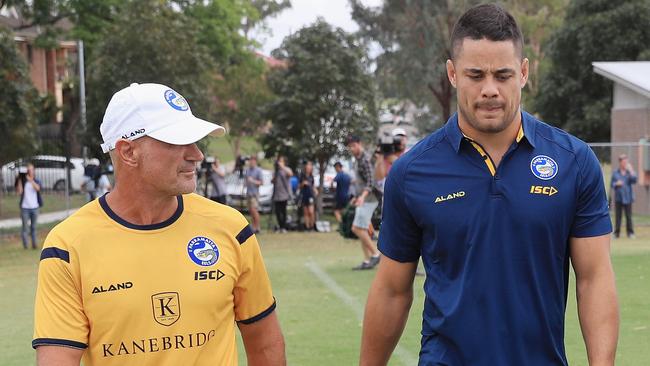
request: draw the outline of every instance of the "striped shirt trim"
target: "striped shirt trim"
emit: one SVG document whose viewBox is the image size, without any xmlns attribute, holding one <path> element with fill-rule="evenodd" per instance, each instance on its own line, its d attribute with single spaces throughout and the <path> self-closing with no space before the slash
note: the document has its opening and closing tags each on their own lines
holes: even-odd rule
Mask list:
<svg viewBox="0 0 650 366">
<path fill-rule="evenodd" d="M 44 248 L 41 253 L 40 260 L 42 260 L 50 258 L 57 258 L 62 260 L 68 263 L 70 262 L 69 257 L 69 252 L 65 250 L 55 247 L 47 247 L 49 248 Z"/>
<path fill-rule="evenodd" d="M 266 317 L 272 313 L 275 310 L 276 306 L 276 302 L 274 298 L 274 301 L 272 305 L 268 308 L 259 314 L 251 318 L 243 320 L 238 321 L 238 323 L 247 324 L 251 324 L 256 322 Z"/>
<path fill-rule="evenodd" d="M 239 234 L 237 234 L 236 239 L 240 244 L 241 245 L 253 235 L 254 235 L 254 232 L 251 226 L 247 225 L 244 229 L 241 230 Z"/>
<path fill-rule="evenodd" d="M 72 348 L 81 350 L 85 350 L 88 346 L 85 344 L 80 342 L 63 339 L 45 338 L 37 338 L 32 341 L 32 347 L 35 349 L 40 346 L 60 346 Z"/>
</svg>

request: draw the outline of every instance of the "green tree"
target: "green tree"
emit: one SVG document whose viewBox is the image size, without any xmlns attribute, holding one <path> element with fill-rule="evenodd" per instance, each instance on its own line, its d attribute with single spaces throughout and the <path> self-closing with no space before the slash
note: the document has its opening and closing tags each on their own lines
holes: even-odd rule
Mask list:
<svg viewBox="0 0 650 366">
<path fill-rule="evenodd" d="M 273 95 L 267 84 L 266 77 L 267 68 L 263 60 L 251 54 L 245 55 L 223 71 L 223 77 L 215 82 L 217 102 L 213 105 L 216 109 L 217 120 L 227 125 L 228 134 L 227 138 L 231 144 L 234 156 L 240 155 L 240 144 L 242 136 L 253 135 L 266 123 L 263 107 L 272 100 Z"/>
<path fill-rule="evenodd" d="M 38 120 L 38 113 L 37 109 L 39 97 L 31 82 L 24 58 L 16 48 L 13 33 L 0 26 L 0 87 L 3 92 L 3 96 L 0 100 L 0 109 L 2 113 L 0 120 L 0 165 L 19 158 L 29 156 L 36 150 L 38 138 L 37 134 Z"/>
<path fill-rule="evenodd" d="M 266 121 L 263 115 L 263 107 L 272 99 L 272 93 L 268 87 L 266 80 L 267 67 L 263 59 L 250 50 L 251 46 L 256 44 L 255 40 L 250 37 L 250 31 L 254 28 L 263 27 L 267 19 L 274 16 L 290 6 L 290 2 L 286 0 L 248 0 L 242 8 L 240 26 L 241 33 L 243 37 L 242 47 L 232 53 L 228 62 L 220 68 L 221 76 L 215 84 L 217 101 L 214 105 L 214 112 L 218 120 L 224 122 L 228 127 L 227 139 L 230 143 L 235 157 L 240 154 L 240 143 L 243 136 L 256 134 Z"/>
<path fill-rule="evenodd" d="M 338 28 L 334 29 L 321 19 L 311 26 L 302 29 L 284 40 L 280 48 L 273 52 L 273 56 L 287 63 L 287 67 L 277 69 L 270 74 L 269 85 L 278 98 L 268 108 L 267 115 L 272 122 L 272 127 L 262 142 L 268 156 L 291 149 L 298 155 L 316 161 L 319 165 L 321 174 L 320 181 L 322 188 L 324 179 L 323 174 L 330 159 L 335 155 L 344 153 L 346 137 L 352 134 L 374 136 L 377 126 L 374 85 L 363 61 L 367 58 L 366 51 L 355 37 Z"/>
<path fill-rule="evenodd" d="M 376 60 L 377 64 L 376 74 L 383 97 L 407 99 L 419 106 L 428 106 L 431 111 L 438 111 L 443 122 L 451 115 L 454 97 L 453 89 L 447 78 L 445 63 L 451 56 L 449 39 L 456 20 L 465 9 L 478 1 L 398 0 L 385 0 L 380 8 L 371 8 L 363 6 L 359 0 L 350 0 L 353 10 L 352 17 L 360 25 L 360 33 L 364 39 L 377 42 L 383 51 Z"/>
<path fill-rule="evenodd" d="M 507 0 L 505 6 L 515 18 L 522 31 L 524 39 L 524 56 L 529 59 L 529 75 L 527 83 L 522 96 L 522 104 L 529 110 L 534 107 L 533 102 L 536 98 L 539 91 L 540 77 L 542 72 L 550 67 L 550 61 L 547 57 L 547 49 L 543 46 L 547 44 L 553 31 L 561 25 L 567 6 L 569 0 Z"/>
<path fill-rule="evenodd" d="M 0 110 L 2 114 L 0 121 L 0 166 L 17 158 L 29 156 L 34 152 L 37 146 L 37 114 L 36 105 L 39 97 L 31 82 L 24 59 L 19 53 L 15 45 L 13 33 L 0 26 L 0 88 L 3 92 L 3 96 L 0 100 Z M 2 194 L 0 194 L 0 215 L 2 204 Z"/>
<path fill-rule="evenodd" d="M 114 93 L 134 82 L 142 83 L 153 82 L 168 85 L 186 97 L 190 102 L 193 113 L 199 116 L 205 116 L 208 112 L 211 94 L 210 85 L 213 78 L 215 67 L 207 48 L 196 42 L 199 37 L 199 26 L 196 21 L 180 12 L 174 10 L 159 0 L 132 1 L 124 7 L 117 18 L 106 31 L 104 37 L 97 46 L 96 57 L 88 67 L 88 142 L 97 154 L 100 141 L 99 128 L 107 104 Z"/>
<path fill-rule="evenodd" d="M 563 25 L 554 34 L 551 39 L 548 52 L 552 66 L 543 74 L 536 102 L 536 109 L 546 121 L 561 127 L 587 141 L 609 141 L 610 135 L 609 117 L 612 104 L 612 82 L 594 73 L 591 62 L 598 61 L 629 61 L 647 59 L 650 53 L 650 7 L 647 0 L 575 0 L 570 3 Z"/>
</svg>

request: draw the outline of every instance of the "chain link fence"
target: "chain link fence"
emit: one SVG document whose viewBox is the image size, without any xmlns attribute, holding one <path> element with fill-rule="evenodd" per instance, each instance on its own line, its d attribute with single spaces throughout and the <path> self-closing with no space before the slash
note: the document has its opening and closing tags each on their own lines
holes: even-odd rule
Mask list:
<svg viewBox="0 0 650 366">
<path fill-rule="evenodd" d="M 640 215 L 650 215 L 650 141 L 642 140 L 638 142 L 598 143 L 588 143 L 600 161 L 608 196 L 612 200 L 611 183 L 612 172 L 618 168 L 618 158 L 623 154 L 627 156 L 629 162 L 635 171 L 638 177 L 638 182 L 633 187 L 635 198 L 635 202 L 633 205 L 633 213 Z"/>
</svg>

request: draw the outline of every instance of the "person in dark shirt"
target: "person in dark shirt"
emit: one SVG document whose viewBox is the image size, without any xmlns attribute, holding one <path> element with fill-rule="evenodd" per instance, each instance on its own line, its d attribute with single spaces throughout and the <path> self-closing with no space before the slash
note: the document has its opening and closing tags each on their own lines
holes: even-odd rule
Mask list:
<svg viewBox="0 0 650 366">
<path fill-rule="evenodd" d="M 336 183 L 335 200 L 334 214 L 337 222 L 341 223 L 341 212 L 346 206 L 350 199 L 349 191 L 351 180 L 350 175 L 343 171 L 343 168 L 341 162 L 337 162 L 333 165 L 337 173 L 332 183 L 332 188 L 334 187 L 334 183 Z"/>
<path fill-rule="evenodd" d="M 611 187 L 614 191 L 615 211 L 615 226 L 614 235 L 617 239 L 620 234 L 620 230 L 622 219 L 622 213 L 624 210 L 625 214 L 627 235 L 630 239 L 635 237 L 632 219 L 632 205 L 634 201 L 634 193 L 632 187 L 637 181 L 637 176 L 626 155 L 623 154 L 619 156 L 619 168 L 612 173 L 611 183 Z"/>
<path fill-rule="evenodd" d="M 307 161 L 304 166 L 304 170 L 301 174 L 299 181 L 299 186 L 301 197 L 301 202 L 303 209 L 303 214 L 305 230 L 309 231 L 314 229 L 315 225 L 315 212 L 314 210 L 315 200 L 317 193 L 315 189 L 315 182 L 313 174 L 313 164 L 311 161 Z"/>
</svg>

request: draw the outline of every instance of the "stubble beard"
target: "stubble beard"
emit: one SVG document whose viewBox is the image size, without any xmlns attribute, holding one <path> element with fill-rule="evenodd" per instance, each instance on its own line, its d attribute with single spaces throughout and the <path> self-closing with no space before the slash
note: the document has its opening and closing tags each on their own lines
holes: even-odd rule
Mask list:
<svg viewBox="0 0 650 366">
<path fill-rule="evenodd" d="M 491 105 L 500 106 L 505 113 L 502 119 L 496 123 L 486 123 L 480 122 L 476 113 L 473 114 L 466 110 L 467 109 L 459 104 L 459 112 L 472 129 L 484 134 L 497 134 L 504 131 L 512 124 L 519 109 L 518 108 L 514 111 L 510 113 L 507 113 L 505 103 L 487 103 Z M 478 106 L 481 104 L 474 104 L 474 111 L 478 111 Z"/>
</svg>

